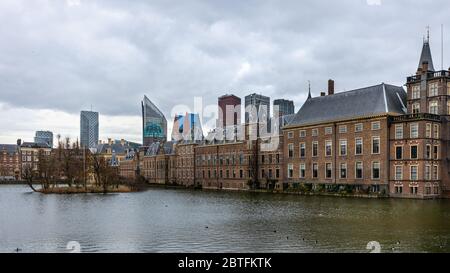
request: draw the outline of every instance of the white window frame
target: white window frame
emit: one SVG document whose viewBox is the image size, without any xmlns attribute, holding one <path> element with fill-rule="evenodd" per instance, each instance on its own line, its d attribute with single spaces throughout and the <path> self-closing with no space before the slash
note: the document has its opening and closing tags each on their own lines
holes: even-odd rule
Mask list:
<svg viewBox="0 0 450 273">
<path fill-rule="evenodd" d="M 377 155 L 381 153 L 381 138 L 378 136 L 374 136 L 372 137 L 371 148 L 371 154 L 373 155 Z M 378 139 L 376 140 L 378 140 L 378 152 L 375 153 L 374 150 L 374 140 Z"/>
<path fill-rule="evenodd" d="M 396 124 L 395 127 L 395 139 L 403 139 L 403 126 L 404 128 L 403 124 Z"/>
<path fill-rule="evenodd" d="M 410 137 L 411 139 L 415 139 L 419 137 L 419 123 L 411 123 L 410 128 Z M 416 130 L 413 130 L 413 128 L 416 128 Z M 412 133 L 415 132 L 414 134 Z"/>
<path fill-rule="evenodd" d="M 381 128 L 381 122 L 379 121 L 375 121 L 371 123 L 371 128 L 373 131 L 376 130 L 380 130 Z"/>
</svg>

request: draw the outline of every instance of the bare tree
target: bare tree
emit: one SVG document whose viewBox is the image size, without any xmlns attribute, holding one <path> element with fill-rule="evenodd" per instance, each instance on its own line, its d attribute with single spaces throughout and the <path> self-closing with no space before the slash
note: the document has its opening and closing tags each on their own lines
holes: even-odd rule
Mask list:
<svg viewBox="0 0 450 273">
<path fill-rule="evenodd" d="M 32 165 L 30 164 L 28 164 L 24 166 L 22 170 L 22 177 L 29 187 L 35 192 L 37 192 L 37 191 L 33 184 L 37 176 L 37 174 Z"/>
</svg>

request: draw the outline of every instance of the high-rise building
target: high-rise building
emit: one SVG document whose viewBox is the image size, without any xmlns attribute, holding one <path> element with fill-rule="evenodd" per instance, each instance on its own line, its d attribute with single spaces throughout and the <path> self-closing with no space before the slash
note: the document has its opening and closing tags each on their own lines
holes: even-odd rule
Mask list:
<svg viewBox="0 0 450 273">
<path fill-rule="evenodd" d="M 186 113 L 186 116 L 180 115 L 175 115 L 172 133 L 172 141 L 180 141 L 182 140 L 187 141 L 199 141 L 203 139 L 203 135 L 202 126 L 200 120 L 199 114 L 190 113 Z"/>
<path fill-rule="evenodd" d="M 81 111 L 80 118 L 80 146 L 88 148 L 94 148 L 97 146 L 99 138 L 99 113 L 90 111 Z"/>
<path fill-rule="evenodd" d="M 276 99 L 278 100 L 274 100 L 274 111 L 273 116 L 274 118 L 278 118 L 286 115 L 290 115 L 294 114 L 295 110 L 294 109 L 294 102 L 290 100 L 280 99 Z"/>
<path fill-rule="evenodd" d="M 34 139 L 34 142 L 39 143 L 48 144 L 52 149 L 53 145 L 53 133 L 50 131 L 36 131 Z"/>
<path fill-rule="evenodd" d="M 259 125 L 257 126 L 258 136 L 259 136 L 261 132 L 271 132 L 270 121 L 270 97 L 265 96 L 258 94 L 253 93 L 245 97 L 245 124 L 257 123 Z"/>
<path fill-rule="evenodd" d="M 226 94 L 218 98 L 219 116 L 217 127 L 225 128 L 228 126 L 236 126 L 240 124 L 241 118 L 241 99 L 234 95 L 230 95 Z"/>
<path fill-rule="evenodd" d="M 163 113 L 145 96 L 141 103 L 142 109 L 142 113 L 143 145 L 148 146 L 154 142 L 163 142 L 167 141 L 167 121 Z"/>
</svg>

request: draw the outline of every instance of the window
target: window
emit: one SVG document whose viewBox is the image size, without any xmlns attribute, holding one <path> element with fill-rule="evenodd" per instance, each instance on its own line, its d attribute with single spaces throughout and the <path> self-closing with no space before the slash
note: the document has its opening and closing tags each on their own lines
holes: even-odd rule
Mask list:
<svg viewBox="0 0 450 273">
<path fill-rule="evenodd" d="M 412 99 L 419 99 L 420 97 L 420 85 L 414 85 L 412 88 Z"/>
<path fill-rule="evenodd" d="M 288 139 L 292 139 L 294 137 L 294 133 L 292 132 L 288 132 Z"/>
<path fill-rule="evenodd" d="M 327 140 L 326 142 L 325 140 L 325 156 L 331 156 L 332 154 L 332 142 L 331 140 Z"/>
<path fill-rule="evenodd" d="M 412 123 L 410 126 L 410 138 L 418 138 L 419 134 L 419 127 L 418 123 Z"/>
<path fill-rule="evenodd" d="M 439 179 L 438 170 L 438 168 L 439 170 L 438 165 L 433 165 L 433 180 L 437 180 Z"/>
<path fill-rule="evenodd" d="M 415 103 L 413 104 L 412 105 L 412 113 L 415 114 L 420 113 L 420 105 L 419 103 Z"/>
<path fill-rule="evenodd" d="M 325 127 L 325 134 L 328 135 L 332 134 L 332 130 L 333 132 L 332 127 Z"/>
<path fill-rule="evenodd" d="M 312 136 L 318 136 L 318 129 L 312 129 Z"/>
<path fill-rule="evenodd" d="M 355 178 L 358 179 L 362 179 L 363 177 L 363 163 L 361 162 L 356 162 L 355 165 Z"/>
<path fill-rule="evenodd" d="M 434 82 L 436 83 L 430 83 L 429 86 L 429 94 L 430 98 L 432 96 L 437 96 L 438 94 L 438 83 Z"/>
<path fill-rule="evenodd" d="M 293 178 L 293 164 L 288 164 L 288 178 Z"/>
<path fill-rule="evenodd" d="M 305 178 L 306 172 L 306 166 L 303 162 L 301 165 L 300 163 L 300 171 L 299 169 L 300 173 L 299 174 L 300 178 Z"/>
<path fill-rule="evenodd" d="M 339 133 L 347 133 L 347 126 L 346 125 L 343 125 L 339 126 Z"/>
<path fill-rule="evenodd" d="M 432 125 L 429 123 L 427 123 L 426 126 L 426 138 L 431 138 L 432 136 Z"/>
<path fill-rule="evenodd" d="M 372 165 L 372 179 L 380 179 L 380 162 L 373 162 Z"/>
<path fill-rule="evenodd" d="M 426 146 L 426 159 L 431 159 L 431 146 L 432 145 L 428 144 Z"/>
<path fill-rule="evenodd" d="M 434 128 L 433 133 L 434 131 L 434 137 L 435 139 L 439 139 L 440 135 L 440 131 L 439 133 L 440 129 L 439 131 L 440 127 L 439 124 L 434 124 Z"/>
<path fill-rule="evenodd" d="M 347 155 L 347 140 L 340 140 L 340 146 L 339 153 L 342 157 L 343 156 Z"/>
<path fill-rule="evenodd" d="M 379 154 L 380 152 L 380 137 L 373 137 L 372 140 L 372 154 Z"/>
<path fill-rule="evenodd" d="M 403 185 L 395 185 L 395 193 L 398 194 L 402 194 L 403 190 Z"/>
<path fill-rule="evenodd" d="M 312 176 L 313 178 L 317 178 L 318 176 L 318 163 L 313 163 L 312 168 Z"/>
<path fill-rule="evenodd" d="M 437 184 L 435 184 L 433 188 L 434 188 L 434 194 L 439 194 L 439 185 Z"/>
<path fill-rule="evenodd" d="M 417 145 L 414 145 L 410 146 L 410 158 L 413 159 L 417 159 L 418 157 L 418 147 Z"/>
<path fill-rule="evenodd" d="M 331 179 L 332 177 L 332 164 L 330 163 L 326 163 L 326 173 L 325 175 L 327 179 Z"/>
<path fill-rule="evenodd" d="M 361 123 L 357 123 L 359 124 L 355 124 L 355 132 L 362 132 L 363 130 L 363 124 Z"/>
<path fill-rule="evenodd" d="M 340 166 L 340 178 L 343 179 L 347 178 L 347 164 L 345 163 L 341 163 Z"/>
<path fill-rule="evenodd" d="M 433 157 L 434 159 L 438 159 L 439 157 L 438 158 L 438 153 L 439 147 L 436 145 L 434 145 L 433 150 Z"/>
<path fill-rule="evenodd" d="M 425 180 L 429 181 L 430 179 L 431 181 L 431 167 L 430 165 L 426 165 L 425 168 Z"/>
<path fill-rule="evenodd" d="M 315 140 L 312 144 L 312 155 L 313 157 L 317 157 L 318 155 L 318 142 L 316 141 Z"/>
<path fill-rule="evenodd" d="M 294 144 L 290 143 L 289 145 L 288 143 L 288 154 L 289 158 L 293 158 L 294 154 Z"/>
<path fill-rule="evenodd" d="M 372 130 L 379 130 L 381 128 L 380 121 L 375 121 L 377 122 L 372 122 L 371 124 Z"/>
<path fill-rule="evenodd" d="M 417 195 L 418 193 L 418 186 L 416 185 L 410 185 L 410 191 L 411 195 Z"/>
<path fill-rule="evenodd" d="M 436 101 L 432 101 L 431 103 L 430 101 L 429 108 L 429 113 L 432 114 L 438 115 L 438 102 Z"/>
<path fill-rule="evenodd" d="M 410 169 L 410 180 L 416 181 L 417 179 L 418 181 L 418 166 L 411 166 Z"/>
<path fill-rule="evenodd" d="M 403 147 L 401 146 L 396 146 L 396 159 L 399 160 L 403 159 Z"/>
<path fill-rule="evenodd" d="M 450 101 L 447 101 L 447 115 L 450 115 Z"/>
<path fill-rule="evenodd" d="M 299 134 L 301 138 L 302 137 L 306 137 L 306 131 L 305 130 L 301 130 Z"/>
<path fill-rule="evenodd" d="M 431 193 L 431 184 L 429 183 L 428 182 L 425 186 L 425 193 L 426 195 L 430 195 Z"/>
<path fill-rule="evenodd" d="M 304 158 L 306 155 L 306 144 L 304 143 L 300 143 L 300 158 Z"/>
<path fill-rule="evenodd" d="M 355 155 L 361 155 L 363 152 L 363 139 L 361 138 L 356 138 L 355 141 Z"/>
<path fill-rule="evenodd" d="M 403 139 L 403 124 L 398 124 L 396 125 L 395 126 L 395 139 Z"/>
<path fill-rule="evenodd" d="M 395 166 L 395 180 L 403 180 L 403 167 L 401 166 Z"/>
</svg>

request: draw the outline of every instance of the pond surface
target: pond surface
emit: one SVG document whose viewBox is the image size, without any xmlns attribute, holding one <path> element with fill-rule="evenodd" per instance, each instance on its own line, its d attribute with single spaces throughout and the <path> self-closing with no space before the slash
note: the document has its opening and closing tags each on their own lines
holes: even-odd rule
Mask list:
<svg viewBox="0 0 450 273">
<path fill-rule="evenodd" d="M 27 186 L 15 185 L 1 185 L 0 190 L 0 252 L 13 252 L 18 249 L 22 252 L 70 252 L 66 248 L 69 241 L 78 241 L 82 252 L 370 252 L 365 248 L 370 241 L 380 242 L 382 252 L 450 252 L 450 200 L 433 200 L 361 199 L 326 197 L 311 197 L 276 194 L 179 190 L 153 188 L 144 192 L 104 195 L 44 195 L 31 192 Z"/>
</svg>

